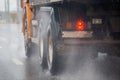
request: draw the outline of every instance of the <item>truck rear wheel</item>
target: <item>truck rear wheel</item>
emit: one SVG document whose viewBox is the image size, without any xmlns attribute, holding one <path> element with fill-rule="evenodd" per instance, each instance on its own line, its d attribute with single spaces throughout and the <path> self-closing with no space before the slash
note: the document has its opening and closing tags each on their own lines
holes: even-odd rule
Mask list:
<svg viewBox="0 0 120 80">
<path fill-rule="evenodd" d="M 48 38 L 48 52 L 47 57 L 48 69 L 50 70 L 52 68 L 53 58 L 53 43 L 51 35 L 49 35 Z"/>
<path fill-rule="evenodd" d="M 57 66 L 58 62 L 57 64 L 58 58 L 58 57 L 57 53 L 55 49 L 55 45 L 52 34 L 51 29 L 48 33 L 48 40 L 47 38 L 48 42 L 47 40 L 48 46 L 47 45 L 48 49 L 47 58 L 47 63 L 48 69 L 52 75 L 55 75 L 57 73 L 57 69 L 58 67 Z"/>
<path fill-rule="evenodd" d="M 46 70 L 52 74 L 55 74 L 53 73 L 57 71 L 55 71 L 56 69 L 56 64 L 55 64 L 57 60 L 56 56 L 57 54 L 55 52 L 55 42 L 56 42 L 54 38 L 54 34 L 51 33 L 54 33 L 54 26 L 56 26 L 52 24 L 54 24 L 52 21 L 53 17 L 54 18 L 51 14 L 52 10 L 51 12 L 52 8 L 50 7 L 43 7 L 43 8 L 41 7 L 40 11 L 41 10 L 38 16 L 40 16 L 39 25 L 40 31 L 38 31 L 39 33 L 38 32 L 39 36 L 39 51 L 40 59 L 40 63 L 43 69 L 48 69 Z"/>
<path fill-rule="evenodd" d="M 31 39 L 28 39 L 27 36 L 27 29 L 24 29 L 24 40 L 25 52 L 26 56 L 29 57 L 31 56 L 30 49 L 31 51 L 31 42 L 32 44 Z"/>
<path fill-rule="evenodd" d="M 52 35 L 51 31 L 50 30 L 47 34 L 45 33 L 39 33 L 39 49 L 40 63 L 42 67 L 42 69 L 47 69 L 53 76 L 56 72 L 56 68 L 57 69 L 56 65 L 57 59 L 57 54 L 55 52 L 55 47 Z"/>
<path fill-rule="evenodd" d="M 28 36 L 27 33 L 27 26 L 26 13 L 24 15 L 24 40 L 25 52 L 26 56 L 29 57 L 31 56 L 30 49 L 31 51 L 30 47 L 31 49 L 31 39 L 28 39 L 27 36 Z"/>
<path fill-rule="evenodd" d="M 49 32 L 45 31 L 45 33 L 41 31 L 40 30 L 39 37 L 39 53 L 40 63 L 42 67 L 43 71 L 45 69 L 47 69 L 52 75 L 56 73 L 56 69 L 57 69 L 56 65 L 57 59 L 57 54 L 55 52 L 55 45 L 53 40 L 53 36 L 52 35 L 51 30 L 47 31 Z"/>
<path fill-rule="evenodd" d="M 46 55 L 47 51 L 46 46 L 46 37 L 41 33 L 43 32 L 39 32 L 39 52 L 40 64 L 44 70 L 45 69 L 47 68 L 47 62 Z"/>
<path fill-rule="evenodd" d="M 30 39 L 26 42 L 25 43 L 25 52 L 27 57 L 30 57 L 31 55 L 31 39 Z"/>
</svg>

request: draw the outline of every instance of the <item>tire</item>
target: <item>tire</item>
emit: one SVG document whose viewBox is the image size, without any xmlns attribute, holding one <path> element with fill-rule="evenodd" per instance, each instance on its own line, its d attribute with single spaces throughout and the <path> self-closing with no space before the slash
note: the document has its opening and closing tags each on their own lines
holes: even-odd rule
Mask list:
<svg viewBox="0 0 120 80">
<path fill-rule="evenodd" d="M 55 45 L 52 34 L 52 33 L 51 29 L 48 33 L 48 48 L 47 59 L 47 63 L 49 72 L 53 75 L 57 74 L 58 66 L 57 67 L 58 61 L 58 55 L 55 48 Z"/>
<path fill-rule="evenodd" d="M 25 52 L 26 56 L 29 57 L 31 56 L 31 46 L 32 42 L 30 38 L 29 40 L 27 37 L 27 30 L 28 29 L 24 28 L 24 40 Z"/>
<path fill-rule="evenodd" d="M 55 52 L 55 46 L 52 35 L 51 30 L 48 31 L 50 32 L 44 33 L 39 33 L 39 49 L 40 63 L 42 67 L 43 70 L 46 69 L 51 73 L 49 74 L 55 75 L 56 73 L 56 69 L 57 69 L 56 65 L 57 59 L 57 54 Z"/>
<path fill-rule="evenodd" d="M 50 7 L 41 7 L 39 13 L 40 14 L 37 16 L 41 17 L 39 19 L 39 28 L 41 28 L 37 30 L 40 30 L 38 34 L 39 34 L 39 51 L 40 59 L 40 63 L 43 69 L 46 69 L 52 74 L 57 71 L 55 71 L 56 67 L 55 66 L 57 65 L 55 64 L 57 60 L 57 54 L 55 52 L 55 42 L 54 37 L 52 33 L 52 31 L 54 31 L 54 24 L 53 26 L 51 25 L 55 23 L 51 23 L 53 22 L 52 19 L 55 18 L 51 15 L 51 11 L 53 13 L 51 10 L 53 9 Z M 51 17 L 51 22 L 50 20 Z M 53 29 L 51 29 L 52 27 Z"/>
<path fill-rule="evenodd" d="M 26 45 L 28 47 L 24 47 L 26 48 L 26 51 L 25 52 L 27 57 L 31 57 L 31 43 L 32 45 L 31 39 L 29 39 Z"/>
<path fill-rule="evenodd" d="M 46 41 L 46 36 L 43 35 L 42 32 L 39 31 L 39 43 L 38 41 L 39 45 L 39 52 L 40 64 L 42 68 L 42 69 L 46 69 L 47 67 L 47 61 L 46 56 L 47 50 L 46 45 L 47 39 Z"/>
<path fill-rule="evenodd" d="M 25 9 L 24 17 L 23 21 L 24 19 L 24 40 L 25 52 L 26 56 L 29 57 L 31 56 L 31 52 L 30 54 L 31 50 L 31 42 L 32 44 L 31 39 L 28 39 L 27 36 L 27 24 L 26 15 L 26 11 Z"/>
</svg>

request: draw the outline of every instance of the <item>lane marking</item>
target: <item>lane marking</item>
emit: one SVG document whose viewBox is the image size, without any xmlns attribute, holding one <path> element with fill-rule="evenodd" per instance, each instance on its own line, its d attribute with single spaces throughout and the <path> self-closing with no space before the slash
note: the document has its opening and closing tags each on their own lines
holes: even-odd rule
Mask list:
<svg viewBox="0 0 120 80">
<path fill-rule="evenodd" d="M 17 65 L 24 65 L 23 62 L 17 59 L 13 58 L 12 61 Z"/>
</svg>

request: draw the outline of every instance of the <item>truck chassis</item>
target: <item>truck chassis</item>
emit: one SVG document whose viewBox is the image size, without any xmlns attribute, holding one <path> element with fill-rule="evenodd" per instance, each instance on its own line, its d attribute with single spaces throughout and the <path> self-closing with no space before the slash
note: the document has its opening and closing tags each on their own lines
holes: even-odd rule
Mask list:
<svg viewBox="0 0 120 80">
<path fill-rule="evenodd" d="M 28 57 L 30 56 L 29 51 L 32 45 L 31 45 L 33 34 L 36 33 L 39 45 L 40 62 L 41 64 L 43 69 L 47 69 L 52 73 L 54 73 L 56 68 L 56 62 L 58 58 L 58 54 L 60 50 L 65 49 L 65 47 L 63 46 L 70 45 L 77 45 L 82 46 L 84 45 L 89 46 L 87 45 L 92 46 L 94 45 L 98 47 L 94 55 L 95 57 L 98 51 L 102 51 L 106 52 L 105 48 L 106 49 L 110 46 L 118 46 L 115 48 L 119 49 L 120 47 L 120 35 L 119 37 L 120 31 L 120 25 L 119 20 L 120 22 L 120 14 L 119 16 L 120 9 L 120 5 L 119 7 L 120 2 L 111 2 L 114 0 L 106 1 L 102 0 L 95 3 L 91 1 L 90 3 L 86 2 L 89 0 L 86 1 L 74 0 L 69 1 L 65 0 L 25 0 L 27 1 L 22 0 L 21 3 L 22 3 L 21 7 L 22 7 L 24 11 L 23 16 L 23 31 L 25 39 L 25 42 L 26 54 Z M 120 51 L 116 52 L 119 56 Z M 103 49 L 103 45 L 105 45 L 104 50 Z M 113 6 L 111 8 L 110 4 L 111 5 Z M 32 29 L 35 28 L 35 31 Z M 112 49 L 115 50 L 117 49 Z"/>
</svg>

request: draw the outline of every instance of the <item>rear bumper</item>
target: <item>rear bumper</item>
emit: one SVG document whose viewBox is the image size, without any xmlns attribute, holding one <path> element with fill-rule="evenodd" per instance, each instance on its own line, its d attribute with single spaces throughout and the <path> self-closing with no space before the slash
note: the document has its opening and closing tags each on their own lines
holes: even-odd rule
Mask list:
<svg viewBox="0 0 120 80">
<path fill-rule="evenodd" d="M 57 47 L 58 52 L 64 51 L 68 50 L 68 51 L 72 49 L 78 49 L 75 51 L 79 50 L 77 51 L 81 50 L 79 51 L 84 50 L 88 50 L 86 51 L 92 50 L 98 52 L 108 53 L 111 54 L 111 53 L 114 54 L 119 54 L 120 52 L 119 48 L 120 50 L 120 40 L 88 40 L 74 39 L 63 39 L 63 42 L 58 44 Z"/>
<path fill-rule="evenodd" d="M 120 44 L 120 40 L 89 40 L 75 39 L 63 39 L 63 43 L 66 44 L 76 45 L 85 44 L 92 44 L 90 45 L 95 44 L 101 44 L 99 45 L 103 44 L 101 45 L 108 44 Z"/>
</svg>

